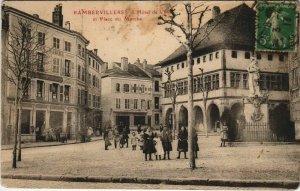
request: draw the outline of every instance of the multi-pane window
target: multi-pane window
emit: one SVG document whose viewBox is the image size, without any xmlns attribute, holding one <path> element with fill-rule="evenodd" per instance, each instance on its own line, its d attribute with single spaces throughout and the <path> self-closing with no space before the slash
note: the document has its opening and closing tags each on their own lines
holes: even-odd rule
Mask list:
<svg viewBox="0 0 300 191">
<path fill-rule="evenodd" d="M 78 65 L 78 79 L 80 79 L 81 73 L 81 67 L 82 66 Z"/>
<path fill-rule="evenodd" d="M 130 107 L 130 100 L 129 99 L 125 99 L 125 109 L 129 109 Z"/>
<path fill-rule="evenodd" d="M 37 59 L 37 70 L 41 72 L 44 72 L 44 54 L 42 53 L 37 53 L 38 58 Z"/>
<path fill-rule="evenodd" d="M 65 101 L 69 101 L 70 99 L 70 86 L 66 85 L 64 87 L 65 91 L 64 92 L 64 99 Z"/>
<path fill-rule="evenodd" d="M 129 92 L 129 84 L 124 84 L 123 87 L 123 91 L 125 92 Z"/>
<path fill-rule="evenodd" d="M 205 86 L 206 90 L 211 90 L 212 86 L 211 88 L 211 76 L 205 76 L 204 78 Z"/>
<path fill-rule="evenodd" d="M 284 91 L 288 90 L 288 76 L 285 74 L 261 74 L 260 81 L 259 81 L 261 89 L 266 90 L 271 90 L 280 91 L 284 90 Z"/>
<path fill-rule="evenodd" d="M 240 73 L 235 72 L 231 72 L 230 74 L 230 78 L 231 86 L 229 87 L 238 88 L 239 88 L 240 80 Z"/>
<path fill-rule="evenodd" d="M 120 92 L 120 84 L 118 83 L 116 83 L 116 92 Z"/>
<path fill-rule="evenodd" d="M 59 85 L 54 83 L 52 84 L 50 84 L 50 90 L 52 93 L 52 99 L 56 99 L 54 100 L 58 99 L 58 89 Z"/>
<path fill-rule="evenodd" d="M 37 96 L 38 98 L 42 98 L 43 97 L 44 85 L 44 81 L 37 80 Z"/>
<path fill-rule="evenodd" d="M 121 98 L 116 98 L 116 108 L 119 109 L 121 108 L 120 99 Z"/>
<path fill-rule="evenodd" d="M 154 105 L 155 109 L 159 109 L 159 97 L 155 97 L 154 100 Z"/>
<path fill-rule="evenodd" d="M 65 60 L 65 76 L 70 76 L 70 69 L 71 61 L 69 60 Z"/>
<path fill-rule="evenodd" d="M 138 109 L 138 99 L 134 99 L 134 109 Z"/>
<path fill-rule="evenodd" d="M 249 74 L 245 73 L 241 75 L 243 75 L 243 89 L 248 89 L 249 88 L 248 81 L 248 75 Z"/>
<path fill-rule="evenodd" d="M 53 73 L 59 73 L 59 60 L 60 62 L 59 58 L 53 58 L 53 68 L 52 69 Z"/>
<path fill-rule="evenodd" d="M 71 43 L 66 41 L 65 42 L 65 51 L 70 52 L 71 50 Z"/>
<path fill-rule="evenodd" d="M 231 54 L 232 59 L 233 58 L 237 58 L 237 51 L 232 51 Z"/>
<path fill-rule="evenodd" d="M 60 86 L 60 93 L 59 91 L 60 95 L 60 101 L 63 102 L 63 94 L 64 86 Z"/>
<path fill-rule="evenodd" d="M 45 33 L 41 32 L 38 32 L 38 44 L 41 45 L 45 45 Z"/>
<path fill-rule="evenodd" d="M 188 88 L 188 81 L 184 81 L 183 92 L 183 94 L 187 94 Z"/>
<path fill-rule="evenodd" d="M 219 74 L 215 74 L 213 75 L 212 76 L 212 89 L 219 89 Z"/>
<path fill-rule="evenodd" d="M 94 74 L 92 77 L 92 83 L 95 88 L 96 86 L 96 76 Z"/>
<path fill-rule="evenodd" d="M 54 37 L 53 40 L 53 47 L 59 49 L 60 47 L 60 39 Z"/>
</svg>

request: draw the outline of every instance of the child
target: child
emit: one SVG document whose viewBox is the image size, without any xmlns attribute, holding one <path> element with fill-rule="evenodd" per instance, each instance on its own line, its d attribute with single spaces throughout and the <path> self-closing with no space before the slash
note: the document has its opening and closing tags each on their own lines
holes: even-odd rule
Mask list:
<svg viewBox="0 0 300 191">
<path fill-rule="evenodd" d="M 221 135 L 220 133 L 221 137 L 221 143 L 220 147 L 226 147 L 225 144 L 227 140 L 228 142 L 228 127 L 227 126 L 225 121 L 221 129 Z"/>
<path fill-rule="evenodd" d="M 156 155 L 156 160 L 159 160 L 157 159 L 161 160 L 161 157 L 164 153 L 161 140 L 159 135 L 157 134 L 155 134 L 155 136 L 154 141 L 156 150 L 155 157 Z"/>
<path fill-rule="evenodd" d="M 135 134 L 135 132 L 132 132 L 131 142 L 132 146 L 132 150 L 136 150 L 136 146 L 137 146 L 138 139 Z"/>
<path fill-rule="evenodd" d="M 138 144 L 140 148 L 140 150 L 143 150 L 144 142 L 144 133 L 142 130 L 139 134 L 138 132 Z"/>
</svg>

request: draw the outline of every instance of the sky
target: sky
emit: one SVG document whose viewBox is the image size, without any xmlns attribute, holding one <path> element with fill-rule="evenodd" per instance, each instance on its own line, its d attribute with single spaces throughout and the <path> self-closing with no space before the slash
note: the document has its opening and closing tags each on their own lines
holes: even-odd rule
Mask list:
<svg viewBox="0 0 300 191">
<path fill-rule="evenodd" d="M 176 9 L 179 12 L 184 12 L 181 2 L 145 1 L 144 2 L 138 1 L 129 2 L 123 1 L 62 1 L 8 1 L 2 3 L 30 14 L 38 14 L 40 18 L 52 22 L 52 12 L 57 4 L 61 3 L 63 8 L 64 21 L 70 21 L 71 29 L 82 33 L 90 42 L 88 49 L 98 49 L 98 54 L 103 61 L 108 62 L 120 62 L 121 57 L 129 57 L 129 62 L 134 63 L 138 57 L 141 61 L 146 59 L 149 64 L 156 64 L 164 59 L 180 46 L 179 42 L 172 36 L 163 29 L 167 26 L 156 25 L 158 16 L 163 15 L 163 11 L 168 7 L 177 4 Z M 215 1 L 211 2 L 205 2 L 203 8 L 200 6 L 199 11 L 207 6 L 212 7 L 216 5 L 221 8 L 221 12 L 239 5 L 244 2 L 226 2 Z M 99 14 L 83 14 L 83 11 L 98 11 Z M 204 18 L 206 20 L 211 18 L 211 12 L 207 12 Z M 192 6 L 198 6 L 204 2 L 198 2 L 192 2 Z M 129 21 L 124 18 L 140 19 L 142 20 L 133 20 Z M 179 21 L 184 18 L 183 14 L 178 17 Z M 252 2 L 247 1 L 246 4 L 251 5 Z"/>
</svg>

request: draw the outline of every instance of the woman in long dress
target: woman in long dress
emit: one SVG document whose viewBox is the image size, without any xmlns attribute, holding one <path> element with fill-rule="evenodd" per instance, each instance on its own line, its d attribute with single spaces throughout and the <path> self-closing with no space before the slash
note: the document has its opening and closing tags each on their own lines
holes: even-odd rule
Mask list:
<svg viewBox="0 0 300 191">
<path fill-rule="evenodd" d="M 187 159 L 186 154 L 186 153 L 188 150 L 188 134 L 186 129 L 183 125 L 180 131 L 179 130 L 178 139 L 178 145 L 177 147 L 178 155 L 177 159 L 180 159 L 181 152 L 184 152 L 184 156 L 186 160 Z"/>
<path fill-rule="evenodd" d="M 147 162 L 147 157 L 149 154 L 149 160 L 152 160 L 152 156 L 150 156 L 154 153 L 156 153 L 156 149 L 155 148 L 153 138 L 154 140 L 154 132 L 153 134 L 152 130 L 150 126 L 144 134 L 144 145 L 143 152 L 145 155 L 145 159 Z"/>
</svg>

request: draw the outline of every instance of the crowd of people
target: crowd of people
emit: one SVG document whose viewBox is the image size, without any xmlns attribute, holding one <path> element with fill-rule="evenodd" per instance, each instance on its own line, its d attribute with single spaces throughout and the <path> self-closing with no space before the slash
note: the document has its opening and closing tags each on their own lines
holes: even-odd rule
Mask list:
<svg viewBox="0 0 300 191">
<path fill-rule="evenodd" d="M 130 138 L 131 147 L 134 152 L 138 147 L 143 153 L 146 161 L 151 160 L 154 155 L 156 160 L 170 160 L 170 152 L 173 150 L 172 145 L 173 138 L 171 129 L 166 126 L 161 125 L 160 129 L 156 132 L 150 127 L 143 129 L 138 125 L 137 131 L 130 134 L 130 130 L 127 126 L 110 129 L 106 129 L 104 133 L 105 149 L 107 151 L 109 146 L 113 146 L 115 149 L 124 147 L 128 148 Z M 184 158 L 187 159 L 186 153 L 188 152 L 188 133 L 186 127 L 182 126 L 177 136 L 178 140 L 177 148 L 178 154 L 177 160 L 181 158 L 181 153 L 184 153 Z M 199 150 L 197 134 L 195 133 L 192 141 L 194 154 L 195 158 L 198 157 L 197 153 Z M 112 145 L 111 140 L 113 141 L 113 145 Z"/>
</svg>

